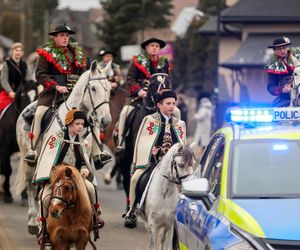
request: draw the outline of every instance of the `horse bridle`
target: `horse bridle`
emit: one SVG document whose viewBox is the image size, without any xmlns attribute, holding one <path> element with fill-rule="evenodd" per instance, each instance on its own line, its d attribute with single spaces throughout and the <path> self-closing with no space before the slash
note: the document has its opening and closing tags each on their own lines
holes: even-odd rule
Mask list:
<svg viewBox="0 0 300 250">
<path fill-rule="evenodd" d="M 101 106 L 105 104 L 109 104 L 109 99 L 106 100 L 102 102 L 97 105 L 95 105 L 91 92 L 90 85 L 90 81 L 97 80 L 107 80 L 107 78 L 105 76 L 91 77 L 90 74 L 84 90 L 83 97 L 87 91 L 88 92 L 92 107 L 92 111 L 91 114 L 95 122 L 98 122 L 100 125 L 100 123 L 97 119 L 97 109 L 101 107 Z M 108 89 L 102 85 L 105 91 L 108 92 Z"/>
<path fill-rule="evenodd" d="M 183 179 L 187 178 L 189 175 L 189 174 L 181 176 L 179 175 L 178 168 L 177 164 L 175 160 L 176 157 L 184 155 L 182 153 L 174 152 L 171 163 L 171 176 L 163 175 L 163 176 L 171 182 L 175 184 L 179 185 L 181 184 Z M 175 169 L 175 178 L 173 178 L 173 173 Z"/>
<path fill-rule="evenodd" d="M 72 180 L 72 187 L 75 189 L 77 189 L 77 186 L 73 178 L 69 177 L 65 177 L 62 179 L 57 183 L 56 184 L 54 188 L 53 193 L 51 200 L 53 199 L 57 199 L 63 202 L 64 203 L 64 207 L 63 210 L 68 208 L 72 208 L 75 207 L 76 202 L 75 201 L 71 201 L 67 199 L 63 198 L 63 191 L 62 187 L 64 184 L 66 180 Z M 58 190 L 58 195 L 57 193 Z"/>
</svg>

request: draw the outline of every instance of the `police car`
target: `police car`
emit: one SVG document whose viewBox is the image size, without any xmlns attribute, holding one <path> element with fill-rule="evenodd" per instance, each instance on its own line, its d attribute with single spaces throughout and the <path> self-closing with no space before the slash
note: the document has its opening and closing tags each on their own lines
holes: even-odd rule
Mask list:
<svg viewBox="0 0 300 250">
<path fill-rule="evenodd" d="M 300 249 L 300 108 L 265 108 L 254 109 L 249 108 L 245 109 L 233 109 L 230 113 L 230 122 L 214 134 L 201 159 L 199 168 L 196 173 L 182 184 L 182 188 L 176 210 L 174 237 L 175 249 L 185 250 L 190 249 L 225 249 L 229 250 L 272 249 Z"/>
</svg>

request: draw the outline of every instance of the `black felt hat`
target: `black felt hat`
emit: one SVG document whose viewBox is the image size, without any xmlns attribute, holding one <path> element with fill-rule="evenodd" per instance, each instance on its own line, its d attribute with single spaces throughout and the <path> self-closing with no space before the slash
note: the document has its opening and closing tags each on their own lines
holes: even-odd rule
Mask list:
<svg viewBox="0 0 300 250">
<path fill-rule="evenodd" d="M 116 57 L 116 53 L 114 52 L 110 49 L 102 49 L 99 53 L 100 56 L 105 56 L 103 55 L 110 54 L 114 56 L 112 57 Z"/>
<path fill-rule="evenodd" d="M 273 45 L 267 47 L 269 48 L 273 48 L 273 49 L 277 47 L 286 46 L 293 44 L 291 43 L 289 38 L 285 37 L 280 37 L 282 38 L 278 38 L 273 41 Z"/>
<path fill-rule="evenodd" d="M 157 38 L 152 38 L 145 40 L 141 45 L 141 46 L 144 50 L 145 48 L 148 44 L 149 44 L 154 42 L 159 44 L 160 46 L 160 48 L 164 48 L 166 45 L 167 44 L 163 41 Z"/>
<path fill-rule="evenodd" d="M 89 126 L 89 122 L 88 122 L 86 114 L 82 111 L 76 108 L 72 108 L 72 109 L 68 111 L 65 117 L 65 125 L 70 125 L 74 120 L 79 119 L 83 119 L 84 121 L 84 127 L 85 127 Z"/>
<path fill-rule="evenodd" d="M 75 34 L 75 31 L 71 30 L 71 28 L 69 26 L 65 25 L 60 25 L 56 27 L 54 31 L 50 32 L 49 35 L 54 36 L 58 34 L 59 33 L 68 33 L 72 35 L 73 34 Z"/>
<path fill-rule="evenodd" d="M 175 100 L 177 100 L 177 96 L 175 92 L 173 90 L 169 89 L 164 89 L 162 90 L 158 93 L 155 95 L 154 100 L 155 98 L 155 103 L 157 103 L 162 100 L 168 98 L 175 98 Z"/>
</svg>

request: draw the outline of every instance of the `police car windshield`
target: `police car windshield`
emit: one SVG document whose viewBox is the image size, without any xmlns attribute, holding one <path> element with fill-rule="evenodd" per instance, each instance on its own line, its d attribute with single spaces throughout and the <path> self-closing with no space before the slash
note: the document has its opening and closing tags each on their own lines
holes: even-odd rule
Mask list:
<svg viewBox="0 0 300 250">
<path fill-rule="evenodd" d="M 233 143 L 230 165 L 230 179 L 232 197 L 237 198 L 277 198 L 300 197 L 300 183 L 299 179 L 300 175 L 300 167 L 299 163 L 300 159 L 300 140 L 267 140 L 251 140 L 237 141 Z"/>
</svg>

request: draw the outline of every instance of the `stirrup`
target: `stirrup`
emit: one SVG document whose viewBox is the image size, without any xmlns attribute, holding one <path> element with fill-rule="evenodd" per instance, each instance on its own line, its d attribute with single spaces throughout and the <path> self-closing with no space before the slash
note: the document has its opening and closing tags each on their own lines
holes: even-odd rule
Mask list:
<svg viewBox="0 0 300 250">
<path fill-rule="evenodd" d="M 37 162 L 37 158 L 38 156 L 36 151 L 31 149 L 26 153 L 26 154 L 24 158 L 25 161 L 29 163 L 35 163 Z"/>
<path fill-rule="evenodd" d="M 51 244 L 50 237 L 48 233 L 46 228 L 46 224 L 44 224 L 40 229 L 37 235 L 37 243 L 41 246 L 49 247 L 53 246 Z"/>
<path fill-rule="evenodd" d="M 109 162 L 112 161 L 112 156 L 108 153 L 105 152 L 104 154 L 104 152 L 100 154 L 100 158 L 103 164 L 104 165 Z"/>
</svg>

